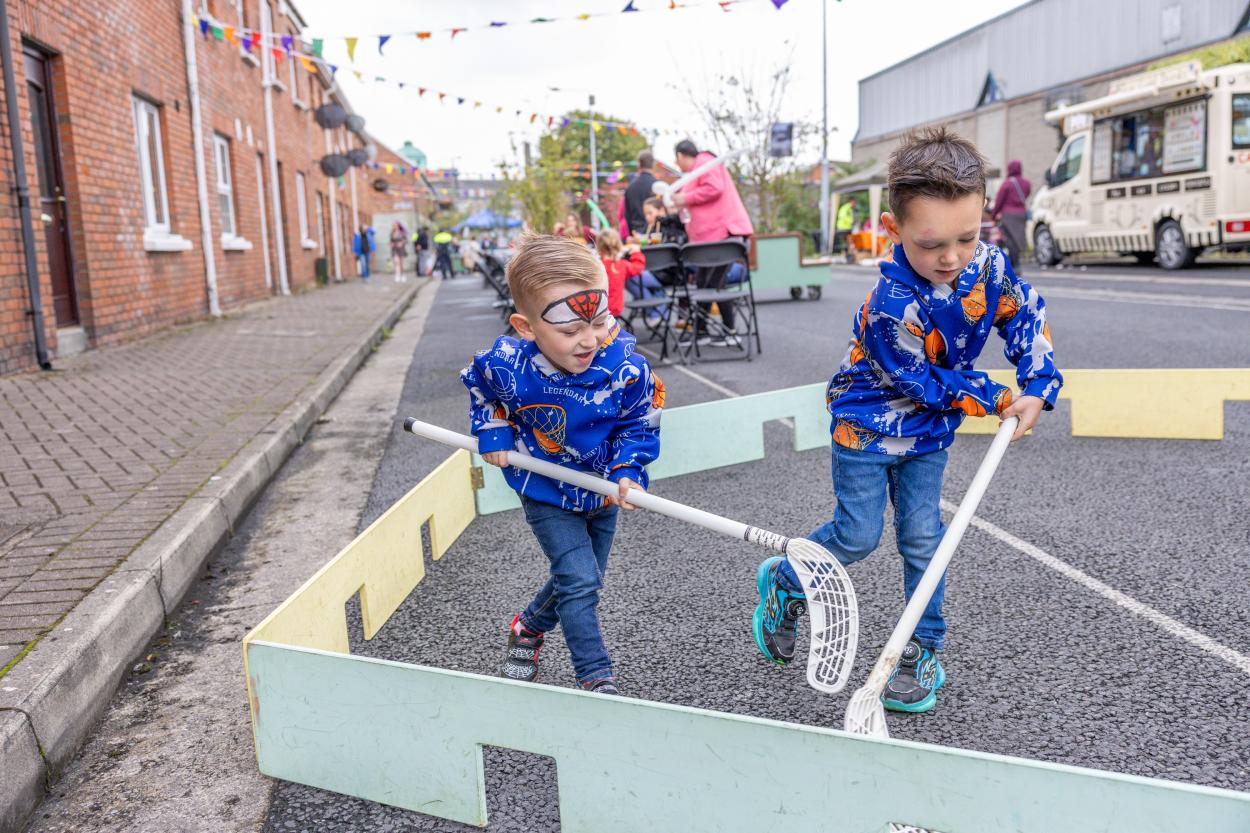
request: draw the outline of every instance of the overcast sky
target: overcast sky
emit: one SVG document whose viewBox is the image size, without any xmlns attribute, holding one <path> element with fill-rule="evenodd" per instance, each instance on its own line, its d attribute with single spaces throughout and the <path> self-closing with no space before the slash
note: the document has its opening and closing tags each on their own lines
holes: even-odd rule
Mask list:
<svg viewBox="0 0 1250 833">
<path fill-rule="evenodd" d="M 783 120 L 821 119 L 821 0 L 790 0 L 779 10 L 766 0 L 744 0 L 725 12 L 715 5 L 668 11 L 669 0 L 634 0 L 636 8 L 660 10 L 544 24 L 522 24 L 534 17 L 576 17 L 579 13 L 618 12 L 628 0 L 469 0 L 455 3 L 407 0 L 292 0 L 308 24 L 306 37 L 325 37 L 324 58 L 339 65 L 338 82 L 372 134 L 396 150 L 408 139 L 427 153 L 430 167 L 459 167 L 463 173 L 491 173 L 501 161 L 516 162 L 524 138 L 534 140 L 542 130 L 527 123 L 530 111 L 553 115 L 586 105 L 587 90 L 596 94 L 596 108 L 658 133 L 655 144 L 659 158 L 671 162 L 674 141 L 689 135 L 702 145 L 703 129 L 689 101 L 719 71 L 766 73 L 792 53 L 792 78 Z M 960 3 L 919 0 L 828 0 L 829 98 L 830 158 L 847 158 L 857 124 L 857 81 L 1016 6 L 1026 0 L 966 0 Z M 396 35 L 378 55 L 376 35 L 487 24 L 495 20 L 519 24 L 451 35 L 438 31 L 428 40 Z M 351 65 L 342 36 L 361 36 Z M 451 93 L 442 105 L 432 93 L 419 97 L 416 85 Z M 368 81 L 377 75 L 406 81 L 406 88 Z M 799 153 L 815 161 L 820 151 L 815 141 Z M 359 69 L 367 81 L 360 83 L 349 70 Z M 458 107 L 453 96 L 465 96 L 469 103 Z"/>
</svg>

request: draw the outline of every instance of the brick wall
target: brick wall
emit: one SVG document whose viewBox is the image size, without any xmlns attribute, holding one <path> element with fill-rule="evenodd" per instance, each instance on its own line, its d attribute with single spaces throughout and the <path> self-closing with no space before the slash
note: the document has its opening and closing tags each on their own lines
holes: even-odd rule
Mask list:
<svg viewBox="0 0 1250 833">
<path fill-rule="evenodd" d="M 176 0 L 121 0 L 93 4 L 64 0 L 7 0 L 27 170 L 33 195 L 38 193 L 38 176 L 22 56 L 23 43 L 33 43 L 51 58 L 79 318 L 92 347 L 114 344 L 209 315 L 180 6 Z M 324 100 L 327 80 L 296 65 L 294 90 L 288 60 L 279 61 L 275 73 L 286 89 L 274 88 L 272 95 L 275 147 L 268 147 L 260 61 L 242 56 L 240 45 L 203 38 L 195 33 L 211 236 L 220 304 L 224 311 L 269 296 L 279 284 L 278 258 L 288 265 L 291 291 L 302 291 L 315 285 L 314 261 L 325 254 L 333 268 L 330 199 L 342 210 L 351 207 L 350 193 L 322 174 L 317 164 L 326 151 L 326 133 L 314 122 L 313 109 Z M 34 366 L 35 357 L 16 197 L 13 193 L 12 142 L 5 123 L 0 134 L 0 374 Z M 136 94 L 159 106 L 171 232 L 192 244 L 187 251 L 156 252 L 145 249 L 143 199 L 131 101 Z M 227 137 L 237 242 L 223 241 L 213 134 Z M 46 329 L 54 352 L 57 340 L 46 245 L 37 204 L 32 208 Z M 270 154 L 281 164 L 283 251 L 278 249 L 271 185 Z M 341 128 L 331 132 L 331 145 L 340 150 L 362 145 L 360 138 Z M 259 28 L 261 0 L 243 0 L 244 26 Z M 208 8 L 225 23 L 238 23 L 234 2 L 214 2 Z M 281 14 L 275 2 L 273 20 L 276 33 L 298 33 L 298 22 Z M 307 241 L 301 234 L 296 173 L 304 175 Z M 339 242 L 344 276 L 352 274 L 349 238 Z M 269 234 L 262 236 L 262 192 Z M 270 260 L 271 287 L 266 285 L 265 258 Z M 258 181 L 257 158 L 264 161 Z"/>
</svg>

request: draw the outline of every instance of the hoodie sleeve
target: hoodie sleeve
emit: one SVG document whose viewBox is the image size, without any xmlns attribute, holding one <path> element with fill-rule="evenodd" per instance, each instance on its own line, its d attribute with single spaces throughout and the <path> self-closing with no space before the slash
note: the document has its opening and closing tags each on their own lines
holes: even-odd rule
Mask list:
<svg viewBox="0 0 1250 833">
<path fill-rule="evenodd" d="M 1004 355 L 1016 367 L 1017 383 L 1023 395 L 1039 397 L 1044 400 L 1046 410 L 1052 410 L 1064 379 L 1054 363 L 1053 345 L 1046 317 L 1046 305 L 1039 293 L 1015 273 L 1005 258 L 1005 285 L 995 315 L 994 323 L 1005 342 Z"/>
<path fill-rule="evenodd" d="M 608 479 L 618 483 L 622 478 L 628 478 L 645 487 L 649 484 L 644 467 L 658 458 L 660 447 L 660 418 L 665 399 L 665 385 L 646 363 L 641 363 L 641 374 L 625 387 L 622 396 L 622 413 L 608 440 L 613 454 L 607 475 Z"/>
<path fill-rule="evenodd" d="M 954 370 L 933 365 L 926 354 L 924 322 L 920 321 L 913 305 L 904 310 L 901 320 L 883 311 L 869 309 L 860 340 L 863 352 L 896 389 L 917 404 L 927 408 L 959 410 L 970 416 L 984 416 L 991 413 L 999 413 L 1011 404 L 1012 396 L 1010 389 L 994 382 L 983 372 Z"/>
<path fill-rule="evenodd" d="M 490 383 L 491 377 L 490 368 L 493 351 L 482 351 L 476 355 L 472 363 L 461 371 L 461 380 L 470 393 L 469 414 L 471 432 L 477 437 L 481 454 L 503 450 L 512 450 L 515 446 L 515 429 L 510 421 L 510 414 L 505 404 L 498 399 L 499 392 Z"/>
<path fill-rule="evenodd" d="M 696 206 L 711 202 L 718 198 L 724 189 L 724 179 L 725 169 L 723 165 L 703 174 L 682 188 L 680 192 L 685 195 L 685 205 L 690 206 Z"/>
<path fill-rule="evenodd" d="M 625 261 L 626 269 L 626 273 L 628 277 L 634 277 L 642 274 L 646 267 L 645 255 L 640 251 L 635 251 L 630 253 L 628 257 Z"/>
</svg>

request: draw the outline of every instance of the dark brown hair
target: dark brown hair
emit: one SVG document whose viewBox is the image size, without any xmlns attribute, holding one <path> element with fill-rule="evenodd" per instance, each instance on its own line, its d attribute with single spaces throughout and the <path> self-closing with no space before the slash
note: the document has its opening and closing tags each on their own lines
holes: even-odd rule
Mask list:
<svg viewBox="0 0 1250 833">
<path fill-rule="evenodd" d="M 972 143 L 942 126 L 910 134 L 890 156 L 887 184 L 891 211 L 900 220 L 904 219 L 907 203 L 918 197 L 929 197 L 953 201 L 969 194 L 985 194 L 985 159 Z"/>
</svg>

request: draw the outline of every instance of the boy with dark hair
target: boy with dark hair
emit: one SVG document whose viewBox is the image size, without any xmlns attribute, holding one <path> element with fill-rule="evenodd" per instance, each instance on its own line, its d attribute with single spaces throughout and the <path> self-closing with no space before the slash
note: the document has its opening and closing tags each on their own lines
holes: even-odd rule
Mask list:
<svg viewBox="0 0 1250 833">
<path fill-rule="evenodd" d="M 658 457 L 660 412 L 664 403 L 664 386 L 609 311 L 607 276 L 596 255 L 581 243 L 554 236 L 527 237 L 507 267 L 507 278 L 517 309 L 510 320 L 520 339 L 502 336 L 460 373 L 470 395 L 470 421 L 484 461 L 503 468 L 506 481 L 519 493 L 526 519 L 550 562 L 549 578 L 526 609 L 512 620 L 501 676 L 522 681 L 534 681 L 545 633 L 561 624 L 580 688 L 604 694 L 620 694 L 601 632 L 597 608 L 619 508 L 634 508 L 623 500 L 630 488 L 644 489 L 648 481 L 644 467 Z M 619 496 L 609 498 L 507 465 L 510 453 L 527 455 L 619 482 Z"/>
<path fill-rule="evenodd" d="M 1052 408 L 1063 380 L 1055 365 L 1043 298 L 1016 275 L 999 248 L 977 241 L 985 198 L 985 161 L 972 144 L 942 128 L 909 137 L 890 158 L 888 180 L 890 211 L 880 219 L 894 244 L 892 262 L 882 263 L 880 278 L 855 316 L 849 348 L 827 390 L 833 442 L 832 475 L 837 504 L 833 519 L 810 535 L 846 565 L 867 557 L 880 541 L 887 495 L 894 508 L 897 546 L 904 561 L 905 596 L 910 599 L 944 532 L 938 505 L 948 448 L 964 416 L 1019 417 L 1013 442 L 1034 426 L 1041 412 Z M 924 712 L 933 708 L 946 675 L 936 654 L 945 647 L 944 580 L 938 586 L 882 695 L 883 706 L 894 711 Z M 783 665 L 793 658 L 797 619 L 806 610 L 801 584 L 784 558 L 769 558 L 759 567 L 756 584 L 760 597 L 752 627 L 758 648 L 771 661 Z M 1005 355 L 1016 366 L 1020 397 L 972 368 L 994 327 L 1005 341 Z"/>
</svg>

